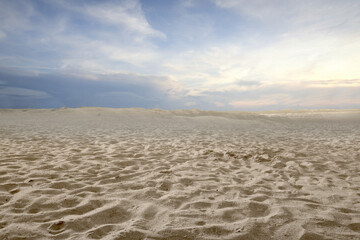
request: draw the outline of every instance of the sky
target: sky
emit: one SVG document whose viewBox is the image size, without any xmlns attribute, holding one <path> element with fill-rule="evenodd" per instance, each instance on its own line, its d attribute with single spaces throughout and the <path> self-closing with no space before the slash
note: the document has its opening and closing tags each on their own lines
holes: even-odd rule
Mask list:
<svg viewBox="0 0 360 240">
<path fill-rule="evenodd" d="M 0 108 L 51 108 L 88 106 L 105 107 L 134 107 L 172 109 L 241 110 L 250 111 L 292 109 L 321 109 L 360 108 L 360 0 L 185 0 L 119 0 L 115 1 L 75 0 L 0 0 Z"/>
</svg>

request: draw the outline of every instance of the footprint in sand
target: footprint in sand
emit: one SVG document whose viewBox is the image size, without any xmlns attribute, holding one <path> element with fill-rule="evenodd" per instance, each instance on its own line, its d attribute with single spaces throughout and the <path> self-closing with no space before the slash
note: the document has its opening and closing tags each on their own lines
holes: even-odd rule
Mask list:
<svg viewBox="0 0 360 240">
<path fill-rule="evenodd" d="M 66 224 L 64 221 L 58 221 L 54 223 L 49 226 L 48 229 L 49 233 L 53 234 L 57 234 L 63 232 L 65 230 Z"/>
</svg>

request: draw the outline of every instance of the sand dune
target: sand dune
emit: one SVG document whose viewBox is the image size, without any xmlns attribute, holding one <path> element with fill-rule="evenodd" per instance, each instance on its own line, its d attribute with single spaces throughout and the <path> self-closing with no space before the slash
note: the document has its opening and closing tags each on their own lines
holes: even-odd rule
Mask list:
<svg viewBox="0 0 360 240">
<path fill-rule="evenodd" d="M 18 110 L 0 110 L 0 239 L 172 239 L 285 239 L 360 239 L 360 110 L 283 111 L 258 113 L 187 110 L 166 111 L 162 110 L 89 108 L 67 109 L 50 110 L 40 109 Z"/>
</svg>

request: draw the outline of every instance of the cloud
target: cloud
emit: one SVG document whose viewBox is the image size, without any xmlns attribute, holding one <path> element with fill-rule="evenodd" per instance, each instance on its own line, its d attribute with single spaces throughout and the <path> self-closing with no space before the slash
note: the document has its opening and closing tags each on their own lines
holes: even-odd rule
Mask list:
<svg viewBox="0 0 360 240">
<path fill-rule="evenodd" d="M 125 28 L 129 31 L 139 33 L 143 35 L 148 36 L 157 37 L 165 39 L 166 38 L 165 34 L 159 31 L 152 28 L 146 19 L 142 11 L 140 3 L 137 1 L 131 1 L 122 1 L 121 4 L 111 4 L 107 3 L 103 4 L 91 5 L 86 6 L 85 9 L 86 13 L 100 21 L 111 24 L 115 25 L 119 25 L 119 27 Z"/>
<path fill-rule="evenodd" d="M 319 0 L 309 1 L 221 0 L 203 1 L 193 0 L 181 2 L 167 1 L 163 2 L 131 0 L 117 1 L 81 1 L 59 0 L 47 1 L 0 1 L 0 39 L 1 43 L 0 66 L 0 77 L 7 82 L 0 85 L 3 91 L 1 101 L 18 98 L 12 107 L 29 106 L 20 102 L 26 93 L 18 89 L 28 89 L 49 94 L 46 103 L 39 98 L 35 104 L 40 107 L 93 105 L 127 107 L 132 105 L 149 107 L 154 106 L 187 108 L 193 105 L 205 109 L 241 109 L 274 108 L 308 106 L 315 102 L 323 106 L 334 106 L 331 101 L 335 99 L 337 106 L 357 106 L 359 92 L 360 32 L 359 1 L 349 0 L 340 1 L 330 0 L 325 3 Z"/>
<path fill-rule="evenodd" d="M 236 82 L 238 85 L 243 86 L 257 86 L 261 85 L 261 82 L 255 81 L 240 80 Z"/>
<path fill-rule="evenodd" d="M 360 57 L 354 54 L 354 50 L 360 47 L 360 43 L 353 40 L 357 39 L 360 40 L 360 36 L 354 37 L 328 35 L 324 36 L 316 33 L 311 34 L 299 33 L 294 33 L 283 37 L 278 42 L 260 49 L 248 52 L 248 59 L 252 59 L 251 64 L 252 68 L 251 75 L 261 75 L 263 80 L 278 80 L 283 81 L 287 79 L 305 80 L 326 79 L 357 78 L 360 74 L 359 68 L 355 67 L 355 62 L 359 61 Z"/>
<path fill-rule="evenodd" d="M 72 74 L 61 75 L 41 74 L 37 76 L 25 75 L 12 75 L 0 73 L 0 79 L 7 79 L 0 91 L 0 107 L 60 107 L 64 106 L 71 107 L 89 106 L 162 108 L 167 109 L 196 107 L 202 109 L 215 110 L 270 110 L 288 108 L 298 109 L 303 108 L 360 108 L 360 87 L 359 80 L 337 80 L 336 85 L 331 85 L 332 81 L 295 81 L 273 82 L 251 82 L 243 81 L 244 86 L 235 85 L 208 91 L 204 91 L 199 94 L 193 94 L 183 87 L 174 79 L 165 76 L 124 74 L 94 74 L 90 75 Z M 25 97 L 35 99 L 31 101 L 20 101 Z"/>
<path fill-rule="evenodd" d="M 166 39 L 166 35 L 162 32 L 153 28 L 147 20 L 142 9 L 142 6 L 139 0 L 110 1 L 92 2 L 79 2 L 69 1 L 55 0 L 51 2 L 64 10 L 70 11 L 71 15 L 75 13 L 86 20 L 100 28 L 99 33 L 103 31 L 104 27 L 108 29 L 115 28 L 118 32 L 121 32 L 127 35 L 136 36 L 136 41 L 142 41 L 143 38 L 150 37 Z M 93 29 L 86 28 L 86 30 L 91 30 Z"/>
<path fill-rule="evenodd" d="M 38 4 L 33 1 L 20 1 L 3 5 L 6 10 L 2 16 L 9 16 L 0 21 L 0 30 L 5 29 L 7 33 L 8 44 L 10 50 L 2 51 L 0 62 L 1 67 L 30 69 L 40 72 L 48 72 L 53 70 L 70 71 L 77 69 L 90 73 L 109 73 L 129 71 L 144 73 L 150 68 L 159 56 L 157 46 L 152 43 L 153 39 L 166 39 L 165 34 L 153 28 L 147 20 L 138 1 L 123 1 L 119 2 L 105 1 L 101 3 L 91 2 L 55 1 Z M 58 9 L 54 13 L 49 10 Z M 12 19 L 7 25 L 8 18 Z"/>
<path fill-rule="evenodd" d="M 255 0 L 251 1 L 241 0 L 212 0 L 217 6 L 235 11 L 241 14 L 255 19 L 270 26 L 275 27 L 274 30 L 279 30 L 288 27 L 310 27 L 324 30 L 324 28 L 329 28 L 334 29 L 338 28 L 344 30 L 358 26 L 360 17 L 358 14 L 358 10 L 360 6 L 359 1 L 353 0 L 342 0 L 344 1 L 329 0 L 325 2 L 321 0 L 305 0 L 301 1 L 291 0 L 287 1 L 281 0 L 266 1 L 268 0 Z"/>
<path fill-rule="evenodd" d="M 6 83 L 4 87 L 0 89 L 0 107 L 12 107 L 16 108 L 31 107 L 32 104 L 37 107 L 42 107 L 51 108 L 67 106 L 68 107 L 93 106 L 106 107 L 140 107 L 151 108 L 156 107 L 167 108 L 177 108 L 192 100 L 185 97 L 186 93 L 176 81 L 170 78 L 163 76 L 147 75 L 125 74 L 100 74 L 96 75 L 66 74 L 56 74 L 42 73 L 37 76 L 26 76 L 22 74 L 18 75 L 13 73 L 2 73 L 0 70 L 0 79 L 7 79 Z M 24 101 L 23 97 L 32 98 L 32 101 Z"/>
<path fill-rule="evenodd" d="M 360 87 L 360 79 L 345 79 L 341 80 L 327 80 L 309 81 L 305 82 L 305 84 L 312 87 L 327 88 L 346 87 Z"/>
<path fill-rule="evenodd" d="M 294 109 L 309 108 L 313 108 L 317 109 L 322 108 L 346 108 L 346 106 L 352 106 L 358 108 L 360 104 L 360 99 L 355 99 L 351 98 L 345 99 L 342 98 L 341 101 L 332 101 L 327 98 L 318 98 L 315 96 L 313 96 L 301 99 L 294 99 L 291 95 L 283 94 L 285 95 L 279 94 L 281 95 L 272 94 L 274 95 L 269 95 L 256 100 L 248 100 L 232 101 L 228 104 L 237 109 L 254 109 L 258 108 L 260 110 L 273 110 L 281 108 L 290 108 Z"/>
<path fill-rule="evenodd" d="M 209 47 L 205 46 L 197 50 L 182 52 L 164 64 L 164 68 L 168 69 L 168 73 L 179 79 L 184 86 L 199 94 L 205 91 L 209 91 L 217 89 L 238 88 L 241 86 L 244 89 L 256 88 L 259 82 L 273 82 L 296 81 L 319 81 L 326 79 L 332 81 L 332 85 L 343 84 L 337 81 L 340 79 L 358 79 L 360 75 L 360 70 L 356 64 L 360 59 L 357 53 L 357 49 L 360 49 L 360 36 L 324 35 L 317 33 L 312 34 L 296 32 L 285 36 L 279 37 L 277 41 L 270 44 L 265 44 L 256 48 L 246 48 L 239 46 L 224 44 Z"/>
<path fill-rule="evenodd" d="M 360 8 L 360 2 L 352 0 L 338 1 L 327 1 L 325 5 L 322 0 L 288 1 L 277 0 L 273 1 L 259 0 L 250 1 L 236 0 L 214 0 L 215 4 L 221 8 L 237 13 L 241 17 L 256 22 L 255 30 L 249 35 L 242 36 L 238 49 L 230 49 L 219 45 L 219 54 L 217 58 L 217 66 L 230 65 L 232 69 L 228 69 L 224 72 L 218 67 L 219 76 L 217 82 L 221 82 L 225 79 L 230 79 L 237 75 L 240 79 L 260 81 L 311 80 L 334 79 L 354 79 L 360 77 L 360 71 L 356 64 L 360 59 L 356 53 L 360 46 L 360 34 L 358 30 L 360 26 L 360 16 L 357 12 Z M 254 45 L 247 44 L 250 40 Z M 206 55 L 206 53 L 197 53 L 201 55 Z M 224 80 L 230 83 L 230 80 Z"/>
<path fill-rule="evenodd" d="M 345 84 L 341 85 L 337 84 L 330 87 L 326 84 L 322 85 L 317 81 L 312 81 L 304 82 L 294 81 L 292 82 L 288 81 L 286 82 L 270 83 L 261 85 L 258 88 L 242 92 L 241 95 L 237 94 L 235 90 L 224 93 L 218 93 L 230 95 L 229 99 L 233 99 L 228 102 L 230 106 L 234 107 L 236 109 L 256 109 L 263 110 L 287 108 L 333 108 L 360 107 L 360 85 Z M 339 82 L 349 83 L 354 81 L 344 80 Z M 323 83 L 329 82 L 333 81 L 323 81 Z"/>
<path fill-rule="evenodd" d="M 241 47 L 230 45 L 220 45 L 209 47 L 205 46 L 196 50 L 182 52 L 162 65 L 167 69 L 169 73 L 181 80 L 185 87 L 191 88 L 194 92 L 197 90 L 204 91 L 221 87 L 233 84 L 248 75 L 248 69 L 241 63 L 244 59 L 239 57 L 244 53 Z"/>
<path fill-rule="evenodd" d="M 30 89 L 14 87 L 5 87 L 0 89 L 0 95 L 15 96 L 20 97 L 39 98 L 49 98 L 50 96 L 50 95 L 43 91 L 34 90 Z"/>
</svg>

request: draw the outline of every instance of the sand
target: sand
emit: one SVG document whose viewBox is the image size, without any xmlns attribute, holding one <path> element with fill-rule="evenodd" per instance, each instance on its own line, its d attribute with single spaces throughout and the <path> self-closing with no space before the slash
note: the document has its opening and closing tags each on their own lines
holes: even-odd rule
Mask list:
<svg viewBox="0 0 360 240">
<path fill-rule="evenodd" d="M 192 239 L 320 239 L 360 239 L 360 110 L 281 111 L 256 113 L 236 112 L 216 112 L 193 110 L 165 111 L 161 110 L 89 108 L 63 109 L 0 110 L 0 239 Z"/>
</svg>

